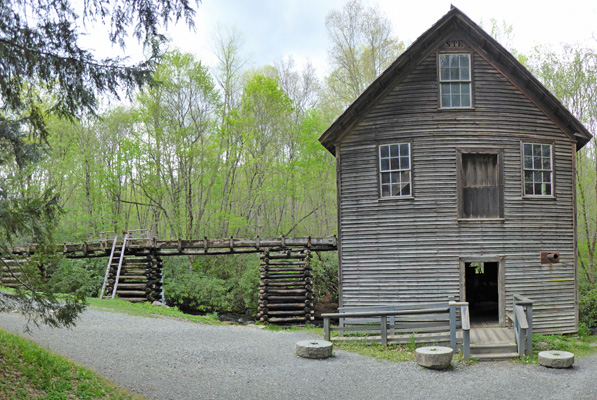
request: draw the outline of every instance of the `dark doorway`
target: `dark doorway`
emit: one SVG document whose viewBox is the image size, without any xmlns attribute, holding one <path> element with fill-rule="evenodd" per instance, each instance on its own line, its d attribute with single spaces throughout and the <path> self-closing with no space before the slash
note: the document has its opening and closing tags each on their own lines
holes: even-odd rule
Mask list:
<svg viewBox="0 0 597 400">
<path fill-rule="evenodd" d="M 497 325 L 499 321 L 499 306 L 498 283 L 498 262 L 467 262 L 465 265 L 465 280 L 466 300 L 469 304 L 471 322 L 482 323 L 490 325 Z"/>
</svg>

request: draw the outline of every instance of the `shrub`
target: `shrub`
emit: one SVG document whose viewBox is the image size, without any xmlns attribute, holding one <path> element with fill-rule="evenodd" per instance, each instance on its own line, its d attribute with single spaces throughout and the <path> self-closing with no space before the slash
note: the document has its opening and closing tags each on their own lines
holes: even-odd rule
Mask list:
<svg viewBox="0 0 597 400">
<path fill-rule="evenodd" d="M 107 261 L 103 258 L 98 260 L 72 260 L 64 258 L 57 264 L 48 270 L 49 281 L 48 283 L 55 292 L 62 293 L 72 293 L 79 292 L 91 297 L 97 297 L 103 282 L 103 276 Z"/>
<path fill-rule="evenodd" d="M 312 260 L 313 280 L 313 287 L 316 303 L 327 296 L 331 302 L 338 302 L 338 261 L 336 252 L 327 252 L 315 254 Z"/>
<path fill-rule="evenodd" d="M 164 261 L 164 295 L 169 303 L 174 304 L 187 311 L 231 313 L 254 315 L 257 310 L 259 279 L 259 263 L 257 255 L 229 255 L 221 256 L 198 257 L 194 260 L 184 257 L 171 257 Z"/>
<path fill-rule="evenodd" d="M 579 299 L 579 322 L 586 324 L 589 328 L 593 327 L 597 327 L 597 289 L 594 289 L 580 294 Z"/>
</svg>

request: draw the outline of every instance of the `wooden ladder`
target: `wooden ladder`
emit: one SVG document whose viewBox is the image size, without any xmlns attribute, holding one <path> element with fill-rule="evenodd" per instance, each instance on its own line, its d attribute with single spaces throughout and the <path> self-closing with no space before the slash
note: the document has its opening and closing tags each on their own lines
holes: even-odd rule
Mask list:
<svg viewBox="0 0 597 400">
<path fill-rule="evenodd" d="M 128 232 L 124 232 L 123 238 L 122 247 L 120 251 L 119 260 L 113 285 L 112 290 L 112 294 L 105 297 L 104 298 L 104 294 L 107 288 L 113 261 L 114 260 L 114 256 L 118 248 L 117 243 L 118 236 L 115 235 L 110 256 L 109 259 L 100 296 L 101 299 L 108 298 L 114 298 L 116 294 L 119 279 L 122 265 L 124 258 L 125 251 L 129 234 Z"/>
</svg>

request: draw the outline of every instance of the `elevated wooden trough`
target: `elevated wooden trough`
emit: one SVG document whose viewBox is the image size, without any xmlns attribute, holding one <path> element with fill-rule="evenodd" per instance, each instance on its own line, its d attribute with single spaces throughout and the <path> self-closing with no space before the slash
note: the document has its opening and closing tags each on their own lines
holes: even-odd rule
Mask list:
<svg viewBox="0 0 597 400">
<path fill-rule="evenodd" d="M 102 232 L 99 239 L 80 243 L 65 243 L 55 246 L 55 251 L 71 259 L 109 257 L 101 293 L 101 298 L 113 298 L 117 296 L 123 300 L 134 302 L 161 300 L 162 295 L 162 256 L 197 256 L 259 253 L 261 262 L 258 319 L 262 321 L 283 324 L 299 324 L 313 319 L 313 293 L 310 260 L 312 251 L 337 251 L 337 240 L 335 236 L 324 238 L 303 237 L 299 238 L 289 238 L 282 236 L 275 238 L 266 238 L 240 239 L 231 237 L 226 239 L 192 239 L 160 240 L 152 236 L 148 230 L 143 229 L 123 232 L 122 236 L 112 232 Z M 35 244 L 11 247 L 13 254 L 24 258 L 36 252 L 37 248 Z M 0 271 L 0 285 L 13 284 L 14 278 Z"/>
</svg>

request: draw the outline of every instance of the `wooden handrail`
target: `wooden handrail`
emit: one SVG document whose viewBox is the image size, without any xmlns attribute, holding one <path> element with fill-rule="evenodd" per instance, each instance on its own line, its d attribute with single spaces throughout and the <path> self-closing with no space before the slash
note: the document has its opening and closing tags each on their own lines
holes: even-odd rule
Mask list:
<svg viewBox="0 0 597 400">
<path fill-rule="evenodd" d="M 359 312 L 359 311 L 335 313 L 326 313 L 322 314 L 324 329 L 324 340 L 330 340 L 330 334 L 332 329 L 330 323 L 330 319 L 357 318 L 379 318 L 380 322 L 380 326 L 381 342 L 383 346 L 387 345 L 387 329 L 388 317 L 409 315 L 432 314 L 436 314 L 449 312 L 450 316 L 450 340 L 451 346 L 456 352 L 456 309 L 460 307 L 461 313 L 461 322 L 463 334 L 463 351 L 465 359 L 470 359 L 470 324 L 468 306 L 467 302 L 451 302 L 447 303 L 441 303 L 431 304 L 426 304 L 426 308 L 417 308 L 414 304 L 411 309 L 404 306 L 393 310 L 365 311 Z M 339 330 L 344 328 L 334 328 Z"/>
<path fill-rule="evenodd" d="M 532 355 L 532 343 L 533 301 L 518 294 L 513 294 L 513 325 L 519 356 L 528 355 Z"/>
</svg>

